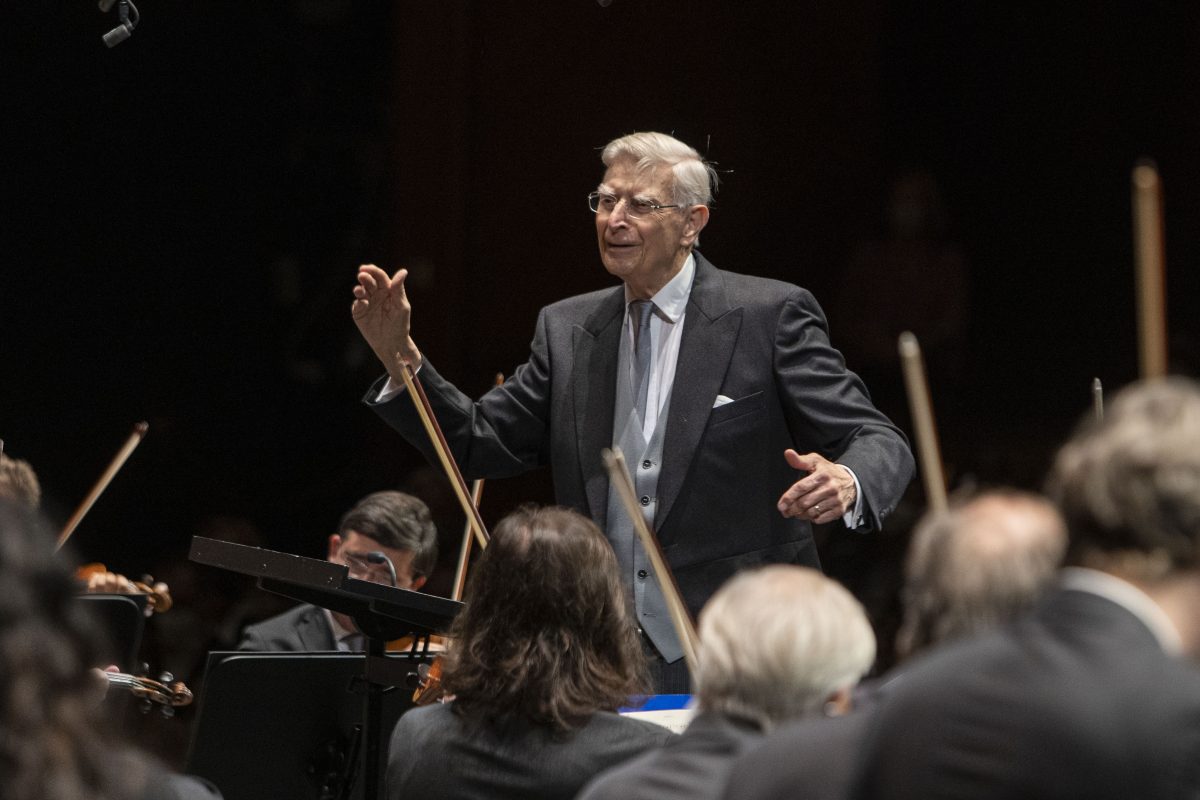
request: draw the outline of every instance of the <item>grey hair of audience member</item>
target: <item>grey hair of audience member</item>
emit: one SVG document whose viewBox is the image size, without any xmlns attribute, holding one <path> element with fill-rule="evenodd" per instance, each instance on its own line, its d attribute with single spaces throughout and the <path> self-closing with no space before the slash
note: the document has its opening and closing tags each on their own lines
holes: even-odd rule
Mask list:
<svg viewBox="0 0 1200 800">
<path fill-rule="evenodd" d="M 352 531 L 369 538 L 385 547 L 414 552 L 412 566 L 414 577 L 427 576 L 433 571 L 437 560 L 437 532 L 429 509 L 424 502 L 414 496 L 397 491 L 380 491 L 366 496 L 344 515 L 338 526 L 338 533 L 344 537 Z"/>
<path fill-rule="evenodd" d="M 41 501 L 41 488 L 36 474 L 30 465 L 24 460 L 11 458 L 0 452 L 0 498 L 19 503 L 30 509 L 38 509 Z"/>
<path fill-rule="evenodd" d="M 776 565 L 738 574 L 717 591 L 702 610 L 699 626 L 700 650 L 696 682 L 699 708 L 749 719 L 766 728 L 819 711 L 835 692 L 853 687 L 872 666 L 876 648 L 874 634 L 861 605 L 844 587 L 811 568 Z"/>
<path fill-rule="evenodd" d="M 1048 493 L 1063 512 L 1070 534 L 1068 563 L 1124 572 L 1131 577 L 1155 580 L 1175 570 L 1194 569 L 1200 564 L 1200 385 L 1182 377 L 1138 383 L 1121 391 L 1107 407 L 1103 421 L 1087 420 L 1059 452 L 1048 481 Z"/>
<path fill-rule="evenodd" d="M 1041 496 L 1013 490 L 993 490 L 958 503 L 948 511 L 927 513 L 915 528 L 905 564 L 904 617 L 897 639 L 897 652 L 903 658 L 939 642 L 980 632 L 1018 615 L 1032 605 L 1056 575 L 1066 549 L 1067 533 L 1063 520 L 1051 503 Z"/>
</svg>

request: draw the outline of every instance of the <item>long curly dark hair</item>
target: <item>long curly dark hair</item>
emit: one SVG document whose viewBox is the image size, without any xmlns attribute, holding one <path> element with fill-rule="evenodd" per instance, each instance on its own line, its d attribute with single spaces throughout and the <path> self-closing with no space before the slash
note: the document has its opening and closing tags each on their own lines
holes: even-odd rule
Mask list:
<svg viewBox="0 0 1200 800">
<path fill-rule="evenodd" d="M 109 729 L 102 721 L 101 686 L 89 668 L 99 662 L 99 643 L 93 638 L 95 627 L 80 604 L 72 600 L 79 591 L 69 570 L 54 553 L 54 535 L 31 510 L 7 501 L 0 501 L 0 638 L 0 788 L 5 800 L 110 800 L 127 797 L 143 776 L 135 760 L 113 747 Z"/>
<path fill-rule="evenodd" d="M 566 508 L 525 506 L 504 518 L 494 529 L 491 542 L 475 568 L 467 592 L 467 605 L 454 624 L 443 675 L 445 688 L 456 695 L 455 711 L 471 721 L 494 721 L 519 716 L 563 734 L 581 726 L 596 710 L 614 710 L 648 687 L 645 658 L 630 617 L 613 551 L 594 522 Z"/>
</svg>

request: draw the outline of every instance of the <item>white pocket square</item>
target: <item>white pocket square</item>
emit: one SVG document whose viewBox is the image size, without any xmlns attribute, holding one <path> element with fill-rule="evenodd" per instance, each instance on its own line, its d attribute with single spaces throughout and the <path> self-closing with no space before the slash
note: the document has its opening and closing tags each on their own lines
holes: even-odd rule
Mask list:
<svg viewBox="0 0 1200 800">
<path fill-rule="evenodd" d="M 718 395 L 715 400 L 712 407 L 714 409 L 733 402 L 732 398 L 722 395 Z"/>
</svg>

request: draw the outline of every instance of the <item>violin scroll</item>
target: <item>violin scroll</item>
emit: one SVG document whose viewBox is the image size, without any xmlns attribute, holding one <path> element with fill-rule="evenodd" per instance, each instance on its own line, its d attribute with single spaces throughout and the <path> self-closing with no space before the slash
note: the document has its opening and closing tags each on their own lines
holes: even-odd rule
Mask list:
<svg viewBox="0 0 1200 800">
<path fill-rule="evenodd" d="M 146 677 L 117 672 L 104 672 L 110 686 L 116 686 L 126 689 L 141 701 L 141 710 L 145 713 L 157 705 L 164 717 L 172 717 L 176 709 L 191 704 L 194 698 L 193 693 L 182 681 L 176 681 L 171 673 L 165 671 L 157 681 Z"/>
</svg>

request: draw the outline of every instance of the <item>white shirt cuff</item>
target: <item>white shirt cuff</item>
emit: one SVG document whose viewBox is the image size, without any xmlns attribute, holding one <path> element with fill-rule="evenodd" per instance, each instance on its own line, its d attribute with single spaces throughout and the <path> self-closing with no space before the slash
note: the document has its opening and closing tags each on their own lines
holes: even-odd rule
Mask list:
<svg viewBox="0 0 1200 800">
<path fill-rule="evenodd" d="M 863 522 L 863 504 L 861 484 L 854 471 L 844 465 L 838 464 L 850 475 L 854 482 L 856 491 L 856 499 L 853 508 L 843 515 L 843 522 L 847 528 L 852 530 L 862 526 Z"/>
</svg>

